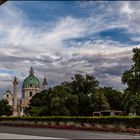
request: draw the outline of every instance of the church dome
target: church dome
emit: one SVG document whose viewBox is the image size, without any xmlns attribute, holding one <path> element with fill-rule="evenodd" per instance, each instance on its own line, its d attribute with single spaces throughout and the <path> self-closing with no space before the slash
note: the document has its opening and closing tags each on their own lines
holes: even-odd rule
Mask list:
<svg viewBox="0 0 140 140">
<path fill-rule="evenodd" d="M 34 76 L 34 72 L 32 66 L 30 72 L 30 73 L 28 77 L 26 78 L 25 79 L 23 83 L 23 84 L 22 88 L 31 87 L 40 87 L 40 82 L 37 77 Z"/>
</svg>

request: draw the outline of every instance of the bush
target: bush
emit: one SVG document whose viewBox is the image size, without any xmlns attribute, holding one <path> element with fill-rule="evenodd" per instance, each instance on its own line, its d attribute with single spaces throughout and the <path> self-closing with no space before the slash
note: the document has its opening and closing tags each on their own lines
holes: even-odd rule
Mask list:
<svg viewBox="0 0 140 140">
<path fill-rule="evenodd" d="M 133 128 L 139 128 L 140 126 L 140 116 L 134 116 L 136 117 L 128 116 L 115 116 L 99 117 L 78 117 L 70 116 L 72 117 L 66 116 L 49 116 L 45 117 L 0 117 L 0 124 L 3 121 L 16 121 L 14 122 L 19 121 L 29 121 L 36 122 L 36 123 L 41 121 L 44 122 L 53 122 L 59 124 L 59 122 L 63 122 L 65 123 L 70 122 L 79 123 L 83 124 L 81 123 L 87 123 L 92 125 L 96 124 L 107 125 L 113 124 L 114 125 L 122 125 L 126 126 L 126 128 L 132 127 Z"/>
</svg>

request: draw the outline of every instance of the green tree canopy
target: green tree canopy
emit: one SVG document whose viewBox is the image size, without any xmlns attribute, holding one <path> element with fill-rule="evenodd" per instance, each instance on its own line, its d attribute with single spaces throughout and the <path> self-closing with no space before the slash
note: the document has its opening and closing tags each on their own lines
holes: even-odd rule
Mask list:
<svg viewBox="0 0 140 140">
<path fill-rule="evenodd" d="M 62 98 L 56 97 L 57 98 L 52 98 L 51 101 L 51 115 L 54 116 L 64 116 L 62 115 L 66 116 L 70 115 L 69 110 L 66 108 L 64 100 Z"/>
<path fill-rule="evenodd" d="M 122 80 L 123 84 L 127 84 L 128 85 L 128 89 L 134 94 L 139 91 L 140 91 L 140 49 L 138 48 L 134 48 L 133 51 L 134 54 L 132 60 L 133 60 L 133 64 L 130 69 L 125 71 L 122 76 Z"/>
<path fill-rule="evenodd" d="M 105 88 L 101 88 L 100 91 L 101 89 L 104 94 L 107 100 L 107 101 L 110 105 L 110 109 L 113 110 L 123 110 L 124 109 L 123 106 L 122 102 L 123 94 L 123 93 L 119 91 L 114 89 L 111 87 L 103 87 Z"/>
<path fill-rule="evenodd" d="M 66 102 L 66 106 L 68 109 L 70 113 L 70 115 L 74 116 L 78 115 L 78 107 L 79 103 L 78 100 L 78 96 L 76 95 L 69 94 L 67 97 Z"/>
<path fill-rule="evenodd" d="M 124 109 L 126 113 L 126 114 L 130 112 L 132 113 L 136 113 L 140 115 L 140 104 L 139 106 L 140 100 L 140 96 L 139 98 L 140 92 L 140 48 L 134 48 L 133 51 L 133 56 L 132 61 L 133 59 L 133 64 L 130 69 L 125 71 L 122 76 L 122 82 L 123 84 L 127 84 L 128 87 L 127 88 L 125 91 L 125 93 L 123 97 L 123 101 Z"/>
<path fill-rule="evenodd" d="M 35 94 L 30 101 L 29 109 L 28 107 L 27 110 L 27 114 L 29 114 L 33 116 L 42 116 L 51 115 L 50 106 L 51 101 L 50 96 L 50 95 L 52 91 L 51 87 L 49 90 L 45 90 L 40 93 Z"/>
<path fill-rule="evenodd" d="M 91 107 L 92 107 L 94 111 L 109 110 L 110 108 L 110 107 L 109 103 L 108 103 L 103 91 L 101 90 L 97 90 L 96 94 L 93 94 L 91 97 Z"/>
<path fill-rule="evenodd" d="M 0 116 L 4 115 L 8 116 L 12 115 L 13 110 L 11 106 L 9 104 L 8 106 L 8 101 L 6 100 L 2 100 L 4 99 L 0 100 Z"/>
<path fill-rule="evenodd" d="M 29 114 L 38 116 L 55 115 L 55 116 L 62 115 L 83 116 L 92 116 L 93 112 L 96 111 L 111 109 L 120 110 L 122 106 L 122 94 L 118 91 L 108 87 L 104 88 L 99 88 L 99 82 L 93 77 L 94 76 L 77 74 L 72 77 L 72 81 L 70 82 L 65 82 L 61 84 L 37 94 L 33 96 L 33 97 L 30 101 L 30 105 L 28 109 Z"/>
<path fill-rule="evenodd" d="M 88 75 L 75 74 L 73 78 L 72 76 L 72 81 L 68 83 L 68 82 L 63 83 L 63 85 L 66 85 L 67 87 L 71 87 L 69 88 L 72 93 L 73 94 L 77 94 L 82 92 L 82 93 L 86 94 L 90 94 L 96 91 L 96 88 L 98 88 L 99 83 L 94 76 Z"/>
</svg>

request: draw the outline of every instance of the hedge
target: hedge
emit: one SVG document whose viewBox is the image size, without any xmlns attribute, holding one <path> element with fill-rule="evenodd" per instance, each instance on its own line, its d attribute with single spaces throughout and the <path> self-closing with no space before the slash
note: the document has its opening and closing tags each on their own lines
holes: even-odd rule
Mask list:
<svg viewBox="0 0 140 140">
<path fill-rule="evenodd" d="M 0 117 L 0 124 L 3 121 L 14 121 L 12 122 L 17 121 L 31 121 L 36 123 L 39 122 L 53 122 L 57 124 L 59 124 L 61 122 L 66 123 L 71 122 L 83 124 L 86 123 L 94 125 L 94 124 L 109 125 L 111 124 L 116 125 L 125 125 L 128 129 L 129 127 L 136 128 L 140 128 L 140 116 L 114 116 L 98 117 L 78 117 L 70 116 L 72 117 L 66 116 L 46 116 L 48 117 L 44 116 L 46 117 Z"/>
</svg>

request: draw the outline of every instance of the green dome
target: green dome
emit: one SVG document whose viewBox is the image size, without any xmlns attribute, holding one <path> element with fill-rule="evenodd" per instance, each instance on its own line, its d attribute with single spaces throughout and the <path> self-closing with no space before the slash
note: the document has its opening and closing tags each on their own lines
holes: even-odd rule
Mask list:
<svg viewBox="0 0 140 140">
<path fill-rule="evenodd" d="M 24 80 L 22 88 L 29 87 L 40 87 L 40 82 L 37 77 L 34 76 L 34 72 L 32 66 L 28 77 Z"/>
<path fill-rule="evenodd" d="M 39 79 L 34 76 L 30 75 L 24 80 L 23 84 L 23 88 L 26 87 L 40 87 L 40 81 L 38 80 Z"/>
</svg>

